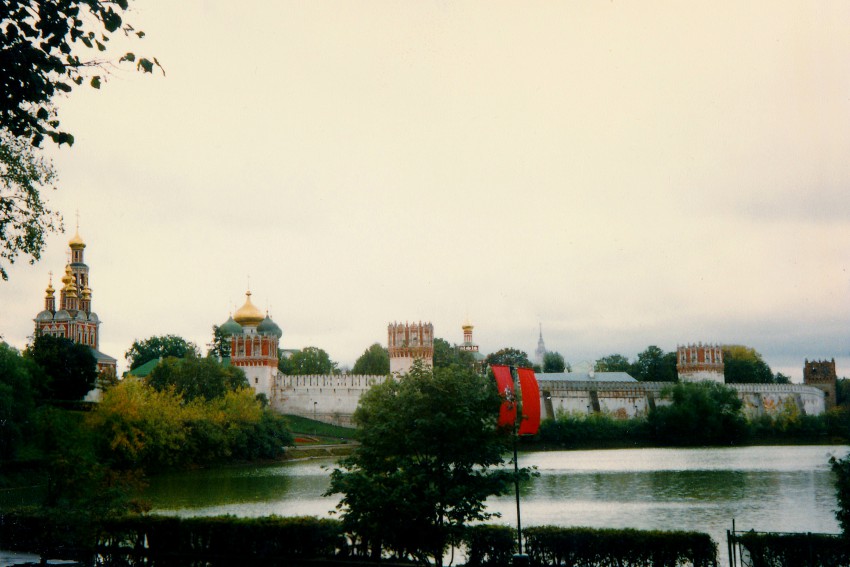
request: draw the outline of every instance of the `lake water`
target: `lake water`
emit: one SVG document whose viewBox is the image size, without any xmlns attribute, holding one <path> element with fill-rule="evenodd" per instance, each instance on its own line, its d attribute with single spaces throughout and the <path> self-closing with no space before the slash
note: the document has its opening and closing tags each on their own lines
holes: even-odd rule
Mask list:
<svg viewBox="0 0 850 567">
<path fill-rule="evenodd" d="M 521 487 L 523 526 L 552 525 L 700 531 L 710 534 L 725 557 L 725 532 L 735 518 L 737 530 L 822 532 L 837 533 L 839 528 L 833 512 L 836 506 L 834 480 L 828 464 L 829 456 L 844 457 L 850 450 L 847 446 L 784 446 L 698 449 L 640 449 L 538 452 L 520 454 L 520 466 L 535 466 L 540 475 Z M 323 497 L 333 460 L 308 460 L 261 467 L 238 467 L 164 475 L 152 480 L 148 493 L 156 513 L 186 516 L 232 514 L 239 516 L 310 515 L 325 517 L 334 510 L 339 497 Z M 488 508 L 503 515 L 494 522 L 516 525 L 515 499 L 512 495 L 488 500 Z"/>
</svg>

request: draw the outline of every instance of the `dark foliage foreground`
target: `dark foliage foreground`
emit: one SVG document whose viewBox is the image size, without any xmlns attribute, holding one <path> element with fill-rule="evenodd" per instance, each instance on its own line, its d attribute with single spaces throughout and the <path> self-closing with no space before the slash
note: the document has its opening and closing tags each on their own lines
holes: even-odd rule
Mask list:
<svg viewBox="0 0 850 567">
<path fill-rule="evenodd" d="M 850 540 L 836 535 L 800 533 L 791 533 L 787 534 L 746 532 L 731 535 L 731 541 L 735 546 L 733 552 L 742 567 L 843 567 L 850 566 Z"/>
<path fill-rule="evenodd" d="M 91 524 L 27 514 L 6 514 L 0 517 L 0 547 L 39 553 L 44 556 L 74 559 L 88 565 L 129 566 L 206 566 L 243 564 L 266 565 L 296 564 L 300 562 L 363 561 L 340 521 L 307 517 L 237 518 L 233 517 L 189 518 L 138 516 Z M 699 533 L 577 528 L 537 527 L 525 531 L 525 546 L 533 565 L 581 565 L 591 567 L 685 566 L 716 567 L 716 546 L 708 535 Z M 468 565 L 497 567 L 510 565 L 516 542 L 514 529 L 503 526 L 478 525 L 466 529 L 461 543 L 468 551 Z"/>
</svg>

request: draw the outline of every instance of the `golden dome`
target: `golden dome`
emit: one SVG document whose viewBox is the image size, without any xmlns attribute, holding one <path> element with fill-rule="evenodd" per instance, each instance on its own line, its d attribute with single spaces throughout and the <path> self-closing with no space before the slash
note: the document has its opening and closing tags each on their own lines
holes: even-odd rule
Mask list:
<svg viewBox="0 0 850 567">
<path fill-rule="evenodd" d="M 69 246 L 73 249 L 81 249 L 86 246 L 79 233 L 78 227 L 75 234 L 69 242 Z"/>
<path fill-rule="evenodd" d="M 73 279 L 72 272 L 70 264 L 66 264 L 65 274 L 61 280 L 65 284 L 64 287 L 66 289 L 70 286 Z"/>
<path fill-rule="evenodd" d="M 49 297 L 54 295 L 55 290 L 52 285 L 52 272 L 51 272 L 48 286 L 45 291 L 46 293 L 46 297 Z"/>
<path fill-rule="evenodd" d="M 246 303 L 233 314 L 233 318 L 239 325 L 255 327 L 265 319 L 263 314 L 251 301 L 250 296 L 252 295 L 249 289 L 246 293 Z"/>
</svg>

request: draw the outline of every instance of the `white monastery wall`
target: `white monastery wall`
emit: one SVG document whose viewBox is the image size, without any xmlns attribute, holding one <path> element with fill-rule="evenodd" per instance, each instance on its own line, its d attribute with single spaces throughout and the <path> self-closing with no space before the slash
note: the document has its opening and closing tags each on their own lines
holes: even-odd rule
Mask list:
<svg viewBox="0 0 850 567">
<path fill-rule="evenodd" d="M 378 375 L 304 375 L 294 376 L 280 374 L 276 380 L 274 397 L 270 397 L 273 407 L 282 413 L 298 415 L 325 422 L 343 425 L 350 425 L 351 417 L 357 406 L 361 395 L 372 386 L 387 380 L 388 376 Z"/>
<path fill-rule="evenodd" d="M 822 390 L 810 386 L 794 384 L 729 384 L 738 391 L 740 397 L 744 403 L 744 413 L 750 418 L 764 414 L 771 415 L 776 415 L 787 409 L 794 408 L 808 415 L 819 415 L 825 412 L 826 406 L 825 394 Z"/>
<path fill-rule="evenodd" d="M 587 414 L 591 412 L 602 412 L 622 419 L 646 415 L 654 405 L 663 406 L 672 403 L 661 398 L 661 391 L 673 384 L 657 382 L 620 382 L 554 381 L 540 380 L 541 402 L 541 415 L 543 419 L 552 418 L 561 413 Z M 372 386 L 387 380 L 388 376 L 352 375 L 324 375 L 298 376 L 278 375 L 269 397 L 273 407 L 282 413 L 299 415 L 330 423 L 349 425 L 361 395 Z M 747 384 L 729 384 L 744 402 L 744 413 L 750 418 L 765 414 L 776 415 L 788 408 L 794 408 L 807 415 L 821 415 L 825 410 L 824 392 L 807 385 Z"/>
</svg>

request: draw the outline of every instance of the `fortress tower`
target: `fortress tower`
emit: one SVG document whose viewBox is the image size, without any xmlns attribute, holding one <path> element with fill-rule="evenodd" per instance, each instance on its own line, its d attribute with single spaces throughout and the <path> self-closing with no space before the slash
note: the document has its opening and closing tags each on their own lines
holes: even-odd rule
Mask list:
<svg viewBox="0 0 850 567">
<path fill-rule="evenodd" d="M 476 365 L 482 364 L 485 358 L 484 355 L 479 352 L 479 347 L 473 340 L 473 325 L 468 320 L 462 325 L 463 335 L 463 340 L 462 344 L 458 345 L 458 350 L 463 351 L 470 352 L 472 355 Z"/>
<path fill-rule="evenodd" d="M 825 409 L 828 410 L 836 406 L 836 397 L 837 377 L 834 358 L 830 361 L 811 361 L 805 360 L 804 365 L 803 376 L 805 385 L 810 385 L 823 391 L 825 395 L 824 401 Z"/>
<path fill-rule="evenodd" d="M 69 242 L 69 261 L 66 265 L 60 290 L 59 305 L 56 305 L 55 290 L 52 285 L 52 272 L 49 284 L 45 291 L 44 308 L 34 319 L 36 333 L 47 334 L 72 340 L 76 343 L 88 346 L 97 360 L 97 372 L 116 372 L 116 359 L 99 352 L 99 327 L 101 322 L 96 313 L 92 311 L 92 290 L 89 286 L 89 268 L 84 261 L 84 252 L 86 245 L 79 234 L 79 226 Z"/>
<path fill-rule="evenodd" d="M 282 330 L 268 315 L 264 315 L 251 301 L 251 293 L 249 289 L 246 293 L 246 302 L 220 327 L 220 331 L 231 339 L 231 364 L 243 370 L 252 388 L 259 394 L 265 394 L 268 399 L 272 401 L 272 391 L 278 371 L 278 352 L 279 340 L 282 336 Z"/>
<path fill-rule="evenodd" d="M 677 370 L 680 382 L 690 382 L 711 381 L 723 384 L 725 382 L 722 350 L 719 345 L 704 345 L 700 343 L 677 347 Z"/>
<path fill-rule="evenodd" d="M 388 350 L 390 361 L 390 372 L 394 375 L 407 373 L 416 359 L 422 360 L 427 366 L 432 367 L 434 350 L 433 345 L 434 337 L 432 324 L 419 322 L 418 324 L 398 323 L 389 323 L 388 328 Z"/>
</svg>

